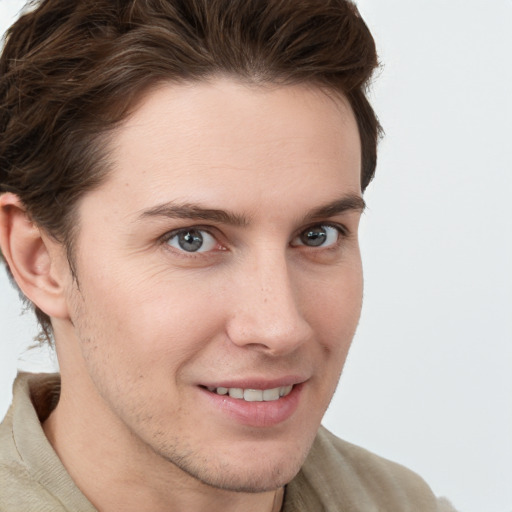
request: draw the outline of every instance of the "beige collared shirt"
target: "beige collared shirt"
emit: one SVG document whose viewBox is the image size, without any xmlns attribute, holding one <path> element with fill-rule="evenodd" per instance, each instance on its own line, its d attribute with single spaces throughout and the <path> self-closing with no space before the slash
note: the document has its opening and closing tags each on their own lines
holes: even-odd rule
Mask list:
<svg viewBox="0 0 512 512">
<path fill-rule="evenodd" d="M 282 512 L 449 512 L 455 510 L 444 500 L 437 500 L 429 488 L 421 478 L 404 467 L 379 457 L 335 437 L 324 428 L 320 428 L 310 453 L 300 472 L 286 487 Z M 14 384 L 13 403 L 6 417 L 0 426 L 0 512 L 96 512 L 95 508 L 81 492 L 67 472 L 45 436 L 41 424 L 57 403 L 60 389 L 60 380 L 57 374 L 20 374 Z"/>
</svg>

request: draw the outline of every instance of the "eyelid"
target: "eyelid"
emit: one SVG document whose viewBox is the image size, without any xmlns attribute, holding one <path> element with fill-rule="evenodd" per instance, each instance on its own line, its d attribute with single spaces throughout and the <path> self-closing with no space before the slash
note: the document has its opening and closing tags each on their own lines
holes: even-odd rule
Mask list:
<svg viewBox="0 0 512 512">
<path fill-rule="evenodd" d="M 159 243 L 166 244 L 172 238 L 182 232 L 189 230 L 193 230 L 204 231 L 214 238 L 221 247 L 222 245 L 222 250 L 226 250 L 226 245 L 222 240 L 222 235 L 216 227 L 205 225 L 198 225 L 190 224 L 169 231 L 159 237 Z M 341 239 L 349 237 L 352 231 L 345 225 L 340 223 L 329 221 L 317 221 L 309 224 L 297 230 L 291 239 L 290 245 L 298 237 L 304 232 L 315 227 L 329 227 L 337 230 Z M 203 256 L 213 252 L 217 252 L 215 249 L 210 251 L 200 252 L 189 252 L 176 250 L 167 244 L 167 248 L 177 254 L 184 255 L 187 257 L 197 257 L 199 254 Z M 303 244 L 299 244 L 295 247 L 303 247 L 307 249 L 319 250 L 323 246 L 311 247 Z M 332 246 L 322 248 L 327 249 L 334 247 Z"/>
<path fill-rule="evenodd" d="M 322 223 L 319 225 L 331 227 L 338 230 L 342 236 L 347 236 L 351 233 L 349 229 L 346 225 L 338 223 L 332 222 L 328 222 L 326 223 Z"/>
<path fill-rule="evenodd" d="M 215 233 L 216 229 L 211 226 L 201 225 L 189 224 L 182 226 L 168 231 L 158 238 L 163 242 L 167 241 L 174 236 L 182 232 L 191 230 L 204 231 L 217 239 L 219 237 Z"/>
<path fill-rule="evenodd" d="M 346 225 L 335 222 L 329 221 L 324 222 L 320 221 L 318 222 L 314 222 L 306 226 L 301 228 L 293 235 L 292 240 L 296 238 L 306 231 L 318 227 L 329 227 L 337 230 L 342 237 L 348 237 L 351 233 L 351 231 Z"/>
<path fill-rule="evenodd" d="M 204 257 L 207 254 L 218 251 L 214 249 L 209 251 L 195 252 L 190 252 L 179 250 L 168 245 L 169 240 L 183 232 L 194 230 L 206 232 L 209 236 L 213 237 L 219 246 L 222 246 L 222 250 L 226 250 L 225 244 L 218 238 L 222 238 L 220 235 L 218 230 L 211 226 L 199 225 L 195 225 L 186 225 L 169 231 L 159 237 L 159 241 L 162 245 L 166 245 L 166 248 L 176 254 L 182 255 L 186 257 L 197 257 L 200 255 Z"/>
<path fill-rule="evenodd" d="M 290 246 L 295 249 L 299 249 L 304 251 L 311 251 L 318 254 L 321 252 L 337 250 L 339 249 L 342 243 L 349 235 L 349 230 L 343 225 L 331 222 L 316 222 L 318 223 L 313 223 L 297 232 L 290 242 Z M 300 239 L 305 232 L 319 228 L 329 228 L 335 230 L 337 234 L 336 239 L 327 245 L 323 244 L 319 245 L 308 245 Z"/>
</svg>

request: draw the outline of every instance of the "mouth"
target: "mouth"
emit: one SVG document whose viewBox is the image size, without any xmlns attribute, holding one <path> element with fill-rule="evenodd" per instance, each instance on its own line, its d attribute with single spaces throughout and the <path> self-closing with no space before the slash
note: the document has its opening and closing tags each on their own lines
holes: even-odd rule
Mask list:
<svg viewBox="0 0 512 512">
<path fill-rule="evenodd" d="M 246 388 L 248 389 L 233 387 L 228 388 L 224 387 L 205 387 L 210 392 L 219 395 L 226 395 L 232 398 L 249 402 L 265 402 L 276 401 L 290 394 L 294 386 L 292 384 L 287 386 L 282 386 L 269 389 L 254 389 Z"/>
<path fill-rule="evenodd" d="M 301 397 L 306 383 L 302 378 L 290 378 L 264 382 L 257 379 L 248 379 L 244 382 L 225 382 L 220 385 L 203 384 L 198 387 L 206 399 L 205 406 L 210 407 L 213 414 L 221 414 L 221 417 L 229 418 L 229 425 L 237 424 L 250 427 L 264 428 L 277 426 L 292 417 L 302 401 Z"/>
</svg>

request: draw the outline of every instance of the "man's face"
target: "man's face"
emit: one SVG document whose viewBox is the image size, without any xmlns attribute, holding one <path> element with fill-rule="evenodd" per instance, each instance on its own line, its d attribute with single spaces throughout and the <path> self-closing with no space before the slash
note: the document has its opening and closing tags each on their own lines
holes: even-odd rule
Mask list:
<svg viewBox="0 0 512 512">
<path fill-rule="evenodd" d="M 303 462 L 337 384 L 359 318 L 362 295 L 362 275 L 357 233 L 361 209 L 360 146 L 356 121 L 346 101 L 329 97 L 319 89 L 296 86 L 266 88 L 241 86 L 225 79 L 206 84 L 164 85 L 148 94 L 128 121 L 114 134 L 111 159 L 114 165 L 107 182 L 80 201 L 76 260 L 79 288 L 69 285 L 70 320 L 55 325 L 64 386 L 78 391 L 89 424 L 111 429 L 112 437 L 135 448 L 140 456 L 170 462 L 203 482 L 228 489 L 257 491 L 276 488 L 292 479 Z"/>
</svg>

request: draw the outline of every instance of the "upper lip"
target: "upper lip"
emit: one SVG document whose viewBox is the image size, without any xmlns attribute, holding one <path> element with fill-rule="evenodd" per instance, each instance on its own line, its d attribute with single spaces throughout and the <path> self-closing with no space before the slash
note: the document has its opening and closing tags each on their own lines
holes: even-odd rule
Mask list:
<svg viewBox="0 0 512 512">
<path fill-rule="evenodd" d="M 285 376 L 277 378 L 246 378 L 232 379 L 213 382 L 203 383 L 200 385 L 207 387 L 219 388 L 220 387 L 227 388 L 256 389 L 261 390 L 278 388 L 285 386 L 296 385 L 305 382 L 307 378 L 296 376 Z"/>
</svg>

